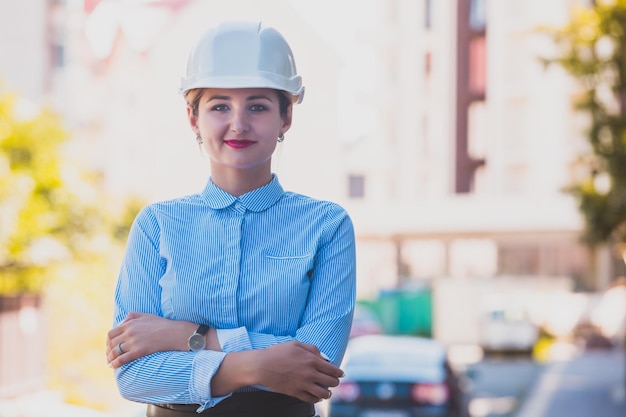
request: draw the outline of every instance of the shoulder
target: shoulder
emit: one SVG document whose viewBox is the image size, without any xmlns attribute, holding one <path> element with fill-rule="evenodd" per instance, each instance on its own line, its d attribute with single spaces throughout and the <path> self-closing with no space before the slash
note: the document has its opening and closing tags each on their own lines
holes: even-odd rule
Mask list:
<svg viewBox="0 0 626 417">
<path fill-rule="evenodd" d="M 289 191 L 284 193 L 283 199 L 285 204 L 308 211 L 317 213 L 325 216 L 328 220 L 344 218 L 350 221 L 350 216 L 344 207 L 337 203 L 332 201 L 320 199 L 294 192 Z"/>
<path fill-rule="evenodd" d="M 178 217 L 178 215 L 184 215 L 203 206 L 201 198 L 199 194 L 189 195 L 150 203 L 143 207 L 138 213 L 136 219 L 138 221 L 150 221 L 150 220 L 158 222 L 164 218 Z"/>
<path fill-rule="evenodd" d="M 284 199 L 294 204 L 309 205 L 319 207 L 325 207 L 331 209 L 340 209 L 346 211 L 338 203 L 327 200 L 320 199 L 316 198 L 306 195 L 291 191 L 284 191 Z"/>
</svg>

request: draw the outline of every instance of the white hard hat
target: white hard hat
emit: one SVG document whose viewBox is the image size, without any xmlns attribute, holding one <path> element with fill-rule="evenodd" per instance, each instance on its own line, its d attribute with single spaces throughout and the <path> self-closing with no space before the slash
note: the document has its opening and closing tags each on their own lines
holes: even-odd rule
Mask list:
<svg viewBox="0 0 626 417">
<path fill-rule="evenodd" d="M 183 94 L 191 89 L 200 88 L 270 88 L 284 91 L 291 95 L 293 102 L 301 103 L 304 93 L 301 77 L 297 73 L 294 59 L 291 49 L 285 39 L 278 31 L 259 22 L 240 22 L 226 22 L 206 31 L 192 50 L 189 56 L 186 75 L 182 79 L 180 90 Z"/>
</svg>

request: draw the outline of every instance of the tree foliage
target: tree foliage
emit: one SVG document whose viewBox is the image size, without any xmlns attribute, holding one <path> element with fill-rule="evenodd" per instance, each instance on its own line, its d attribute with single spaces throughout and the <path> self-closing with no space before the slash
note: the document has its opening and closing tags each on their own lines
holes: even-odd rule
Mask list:
<svg viewBox="0 0 626 417">
<path fill-rule="evenodd" d="M 584 240 L 591 245 L 613 241 L 626 242 L 626 7 L 626 0 L 616 0 L 611 2 L 598 1 L 593 7 L 574 9 L 570 22 L 563 27 L 548 30 L 558 48 L 557 56 L 544 60 L 549 64 L 557 64 L 579 81 L 582 91 L 576 104 L 577 109 L 589 116 L 590 124 L 586 135 L 591 151 L 580 158 L 585 171 L 582 177 L 567 190 L 576 197 L 585 221 Z"/>
<path fill-rule="evenodd" d="M 36 293 L 46 299 L 46 379 L 48 387 L 60 392 L 66 402 L 101 409 L 108 409 L 120 399 L 109 368 L 104 365 L 104 338 L 111 324 L 114 284 L 123 251 L 123 245 L 134 217 L 144 202 L 139 199 L 115 198 L 104 191 L 100 175 L 81 166 L 82 161 L 73 159 L 68 147 L 72 142 L 69 131 L 63 128 L 61 120 L 50 110 L 23 111 L 23 101 L 3 91 L 0 84 L 0 296 L 24 293 Z"/>
<path fill-rule="evenodd" d="M 117 204 L 103 192 L 96 174 L 80 168 L 76 163 L 66 158 L 63 151 L 69 137 L 60 120 L 52 111 L 45 109 L 26 113 L 21 109 L 23 102 L 17 97 L 0 90 L 0 294 L 27 292 L 39 292 L 54 272 L 54 267 L 64 262 L 76 262 L 94 255 L 97 251 L 106 252 L 109 245 L 125 238 L 130 222 L 141 204 L 141 201 L 127 201 Z"/>
</svg>

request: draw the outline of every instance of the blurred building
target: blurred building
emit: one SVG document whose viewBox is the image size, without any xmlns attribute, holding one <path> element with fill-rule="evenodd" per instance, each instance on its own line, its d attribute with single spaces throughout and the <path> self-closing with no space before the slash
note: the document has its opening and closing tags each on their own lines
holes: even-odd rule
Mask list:
<svg viewBox="0 0 626 417">
<path fill-rule="evenodd" d="M 3 2 L 0 6 L 0 84 L 13 90 L 17 90 L 26 97 L 34 101 L 39 102 L 44 99 L 51 88 L 55 49 L 59 45 L 55 40 L 52 27 L 51 2 L 44 0 L 30 0 L 21 2 Z"/>
<path fill-rule="evenodd" d="M 228 18 L 259 19 L 279 28 L 291 43 L 307 89 L 304 102 L 295 109 L 294 124 L 274 158 L 275 169 L 286 188 L 342 203 L 353 216 L 358 240 L 360 297 L 372 296 L 379 290 L 445 277 L 538 276 L 570 277 L 581 286 L 606 288 L 615 268 L 608 251 L 591 256 L 577 240 L 583 223 L 572 198 L 561 191 L 575 176 L 575 157 L 584 149 L 583 122 L 570 107 L 576 84 L 557 68 L 543 68 L 538 59 L 554 52 L 549 39 L 535 31 L 539 25 L 562 25 L 567 21 L 572 5 L 592 0 L 496 0 L 375 0 L 361 1 L 241 0 L 222 2 L 207 0 L 31 0 L 1 3 L 0 72 L 6 84 L 38 103 L 52 103 L 64 116 L 73 133 L 72 152 L 76 160 L 102 172 L 103 184 L 119 194 L 137 194 L 151 201 L 195 192 L 205 185 L 209 163 L 200 155 L 186 120 L 184 103 L 177 90 L 191 44 L 209 24 Z"/>
<path fill-rule="evenodd" d="M 577 92 L 575 83 L 559 68 L 544 68 L 540 60 L 556 52 L 549 38 L 538 31 L 539 26 L 562 26 L 567 22 L 573 5 L 592 3 L 572 0 L 538 1 L 490 0 L 431 1 L 396 0 L 380 2 L 379 26 L 365 42 L 378 49 L 380 79 L 369 95 L 354 96 L 361 106 L 372 106 L 380 125 L 352 144 L 346 157 L 350 199 L 348 205 L 357 225 L 362 253 L 366 253 L 359 275 L 389 285 L 411 285 L 416 278 L 517 276 L 522 277 L 571 277 L 574 286 L 605 289 L 622 260 L 612 258 L 607 248 L 592 254 L 578 242 L 582 221 L 574 200 L 562 190 L 576 178 L 576 157 L 585 150 L 584 117 L 572 111 L 572 98 Z"/>
</svg>

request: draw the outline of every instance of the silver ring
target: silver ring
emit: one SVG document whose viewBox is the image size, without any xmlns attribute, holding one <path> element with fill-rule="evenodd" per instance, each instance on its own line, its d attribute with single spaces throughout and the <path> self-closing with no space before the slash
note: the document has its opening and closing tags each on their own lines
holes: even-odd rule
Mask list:
<svg viewBox="0 0 626 417">
<path fill-rule="evenodd" d="M 117 344 L 117 350 L 119 354 L 120 355 L 121 355 L 125 353 L 122 348 L 122 343 L 124 342 Z"/>
</svg>

